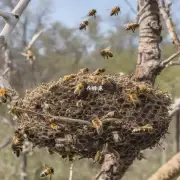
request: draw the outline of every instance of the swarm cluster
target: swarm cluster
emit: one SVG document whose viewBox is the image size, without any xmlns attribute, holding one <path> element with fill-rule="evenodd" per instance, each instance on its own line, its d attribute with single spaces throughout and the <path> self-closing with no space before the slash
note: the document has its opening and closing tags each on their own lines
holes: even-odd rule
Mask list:
<svg viewBox="0 0 180 180">
<path fill-rule="evenodd" d="M 14 112 L 19 118 L 18 122 L 19 132 L 26 135 L 27 139 L 35 146 L 48 148 L 50 153 L 59 153 L 62 157 L 71 159 L 75 156 L 79 156 L 83 158 L 94 158 L 97 151 L 101 151 L 105 143 L 108 143 L 113 149 L 117 151 L 124 162 L 128 164 L 129 160 L 138 157 L 140 151 L 157 145 L 160 139 L 167 131 L 170 120 L 168 116 L 169 105 L 171 104 L 171 99 L 167 94 L 158 89 L 152 88 L 150 84 L 141 83 L 136 81 L 132 76 L 118 75 L 120 74 L 111 75 L 107 75 L 100 73 L 85 73 L 79 72 L 49 83 L 40 85 L 40 86 L 30 91 L 27 91 L 24 98 L 19 100 L 15 108 Z M 100 135 L 91 122 L 95 119 L 98 119 L 102 122 L 103 130 Z M 90 88 L 92 86 L 102 86 L 101 91 L 95 91 Z"/>
</svg>

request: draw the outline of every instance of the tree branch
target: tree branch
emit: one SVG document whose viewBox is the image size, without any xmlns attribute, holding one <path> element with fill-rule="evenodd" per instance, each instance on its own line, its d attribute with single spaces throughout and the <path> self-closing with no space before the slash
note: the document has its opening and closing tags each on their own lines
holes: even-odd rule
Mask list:
<svg viewBox="0 0 180 180">
<path fill-rule="evenodd" d="M 12 137 L 6 137 L 0 145 L 0 150 L 1 150 L 10 144 L 12 140 Z"/>
<path fill-rule="evenodd" d="M 0 49 L 2 48 L 7 41 L 15 27 L 19 20 L 19 18 L 11 18 L 12 20 L 6 23 L 3 29 L 0 34 Z M 26 8 L 30 1 L 31 0 L 20 0 L 14 9 L 13 8 L 12 14 L 15 14 L 19 16 L 20 17 L 23 12 Z M 2 14 L 5 18 L 5 14 L 7 18 L 7 14 L 1 11 L 1 16 Z"/>
<path fill-rule="evenodd" d="M 171 2 L 170 0 L 168 4 L 167 2 L 167 6 L 164 1 L 165 0 L 162 0 L 161 6 L 159 7 L 160 9 L 160 13 L 161 11 L 162 16 L 164 19 L 166 23 L 166 25 L 170 34 L 171 38 L 173 42 L 176 46 L 179 51 L 180 49 L 180 42 L 174 27 L 174 24 L 171 17 L 170 16 L 170 8 L 172 3 Z"/>
<path fill-rule="evenodd" d="M 73 173 L 73 162 L 72 162 L 70 167 L 69 180 L 73 180 L 72 179 L 73 175 L 72 177 Z"/>
<path fill-rule="evenodd" d="M 180 111 L 180 97 L 179 99 L 175 99 L 174 105 L 173 103 L 171 109 L 169 112 L 169 116 L 171 117 L 175 115 L 177 111 Z"/>
<path fill-rule="evenodd" d="M 180 51 L 176 52 L 178 53 L 175 53 L 168 58 L 169 59 L 164 60 L 160 63 L 160 67 L 163 68 L 167 67 L 168 65 L 168 64 L 172 63 L 172 60 L 178 56 L 180 55 Z"/>
<path fill-rule="evenodd" d="M 174 156 L 165 164 L 160 168 L 159 169 L 156 173 L 151 176 L 148 180 L 171 180 L 176 176 L 179 174 L 180 170 L 180 153 L 179 153 Z"/>
</svg>

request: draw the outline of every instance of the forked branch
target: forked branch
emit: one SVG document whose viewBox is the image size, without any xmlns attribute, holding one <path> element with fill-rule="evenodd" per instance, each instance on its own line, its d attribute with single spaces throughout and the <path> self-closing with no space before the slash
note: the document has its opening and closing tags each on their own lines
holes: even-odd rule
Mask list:
<svg viewBox="0 0 180 180">
<path fill-rule="evenodd" d="M 23 12 L 26 8 L 30 1 L 31 0 L 20 0 L 16 6 L 11 13 L 8 13 L 1 10 L 0 13 L 0 14 L 6 21 L 6 23 L 3 29 L 0 34 L 0 49 L 2 48 L 7 41 L 19 20 L 19 18 L 22 14 Z"/>
</svg>

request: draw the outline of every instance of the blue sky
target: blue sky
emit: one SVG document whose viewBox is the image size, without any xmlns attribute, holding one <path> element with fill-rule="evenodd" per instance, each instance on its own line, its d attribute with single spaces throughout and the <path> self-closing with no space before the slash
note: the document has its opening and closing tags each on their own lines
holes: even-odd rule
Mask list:
<svg viewBox="0 0 180 180">
<path fill-rule="evenodd" d="M 130 7 L 126 4 L 125 0 L 40 0 L 41 4 L 49 1 L 49 2 L 53 3 L 51 8 L 52 12 L 51 20 L 54 21 L 59 21 L 68 26 L 73 27 L 79 26 L 79 24 L 83 19 L 84 15 L 85 17 L 89 11 L 93 8 L 97 10 L 97 15 L 100 15 L 103 19 L 104 20 L 102 26 L 103 29 L 108 27 L 110 26 L 106 23 L 109 16 L 109 12 L 112 7 L 116 6 L 120 6 L 121 8 L 121 15 L 127 16 L 126 15 L 128 14 L 134 18 L 135 18 L 135 14 L 131 11 Z M 173 0 L 173 17 L 174 21 L 179 15 L 178 10 L 179 12 L 180 6 L 180 0 Z M 128 0 L 134 8 L 136 10 L 137 6 L 136 4 L 137 0 Z M 33 0 L 30 3 L 31 6 L 35 5 L 40 1 Z M 114 18 L 121 18 L 119 17 L 111 17 Z"/>
<path fill-rule="evenodd" d="M 98 14 L 103 17 L 107 17 L 109 15 L 109 11 L 106 9 L 109 9 L 115 6 L 118 6 L 118 4 L 121 8 L 122 14 L 131 13 L 133 16 L 134 14 L 130 12 L 130 8 L 127 5 L 124 0 L 55 0 L 53 6 L 55 6 L 54 19 L 59 20 L 66 23 L 67 25 L 71 26 L 75 26 L 80 22 L 78 21 L 82 21 L 82 17 L 86 15 L 90 9 L 94 8 L 97 9 L 97 14 Z M 132 4 L 136 10 L 136 1 L 134 0 Z M 133 0 L 128 0 L 131 1 Z"/>
</svg>

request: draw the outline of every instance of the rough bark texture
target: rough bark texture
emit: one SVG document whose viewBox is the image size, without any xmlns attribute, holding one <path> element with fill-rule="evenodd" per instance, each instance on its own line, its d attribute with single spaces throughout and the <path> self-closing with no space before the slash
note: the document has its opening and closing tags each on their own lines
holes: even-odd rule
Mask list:
<svg viewBox="0 0 180 180">
<path fill-rule="evenodd" d="M 139 0 L 138 2 L 139 16 L 139 24 L 140 26 L 139 31 L 140 39 L 139 37 L 139 42 L 138 59 L 136 69 L 136 76 L 138 80 L 145 81 L 151 81 L 153 84 L 158 73 L 157 69 L 159 68 L 160 59 L 161 55 L 161 51 L 159 47 L 159 43 L 162 41 L 162 37 L 160 36 L 161 32 L 160 15 L 157 0 Z"/>
<path fill-rule="evenodd" d="M 154 174 L 152 174 L 154 175 L 147 180 L 171 180 L 176 176 L 179 174 L 180 170 L 180 153 L 177 154 L 164 165 Z"/>
</svg>

